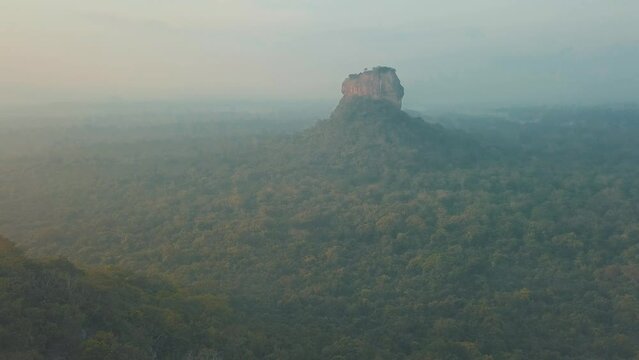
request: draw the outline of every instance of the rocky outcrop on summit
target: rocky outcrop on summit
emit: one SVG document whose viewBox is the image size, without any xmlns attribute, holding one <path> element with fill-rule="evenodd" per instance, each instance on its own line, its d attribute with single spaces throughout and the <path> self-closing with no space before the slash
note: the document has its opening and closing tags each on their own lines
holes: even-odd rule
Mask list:
<svg viewBox="0 0 639 360">
<path fill-rule="evenodd" d="M 342 83 L 342 92 L 344 96 L 341 102 L 357 97 L 367 97 L 376 100 L 385 100 L 393 104 L 396 108 L 401 109 L 404 90 L 397 75 L 395 69 L 388 67 L 376 67 L 371 70 L 367 70 L 358 74 L 352 74 Z"/>
<path fill-rule="evenodd" d="M 474 163 L 483 151 L 474 139 L 463 133 L 413 117 L 401 110 L 404 90 L 393 68 L 385 67 L 377 67 L 371 70 L 349 76 L 344 82 L 342 88 L 343 97 L 328 119 L 320 121 L 298 138 L 297 152 L 314 163 L 324 165 L 323 171 L 357 171 L 365 180 L 381 176 L 391 169 L 430 169 L 449 166 L 464 166 Z"/>
</svg>

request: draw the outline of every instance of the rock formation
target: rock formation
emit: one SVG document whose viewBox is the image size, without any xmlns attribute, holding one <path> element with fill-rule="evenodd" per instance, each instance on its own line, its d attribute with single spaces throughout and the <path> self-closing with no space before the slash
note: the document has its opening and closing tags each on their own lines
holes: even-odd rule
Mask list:
<svg viewBox="0 0 639 360">
<path fill-rule="evenodd" d="M 352 171 L 364 174 L 362 179 L 374 178 L 394 168 L 410 169 L 433 168 L 456 165 L 471 164 L 484 152 L 473 138 L 457 131 L 446 129 L 442 125 L 429 123 L 420 118 L 412 117 L 401 109 L 404 90 L 393 68 L 386 67 L 377 67 L 358 74 L 351 75 L 343 82 L 342 89 L 343 97 L 328 119 L 320 121 L 299 138 L 300 153 L 315 164 L 322 164 L 326 171 L 348 172 Z"/>
<path fill-rule="evenodd" d="M 352 74 L 343 82 L 342 87 L 343 98 L 341 102 L 357 97 L 367 97 L 376 100 L 383 100 L 387 101 L 399 109 L 401 109 L 404 90 L 396 73 L 395 69 L 388 67 L 384 67 L 380 66 L 363 72 L 358 74 Z"/>
</svg>

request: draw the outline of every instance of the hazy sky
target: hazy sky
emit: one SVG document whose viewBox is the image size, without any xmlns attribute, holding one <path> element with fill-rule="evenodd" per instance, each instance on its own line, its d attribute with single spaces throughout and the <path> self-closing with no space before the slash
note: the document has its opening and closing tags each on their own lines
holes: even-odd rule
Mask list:
<svg viewBox="0 0 639 360">
<path fill-rule="evenodd" d="M 639 0 L 453 0 L 441 1 L 419 0 L 315 0 L 0 0 L 0 104 L 62 101 L 215 99 L 338 99 L 341 82 L 347 74 L 380 64 L 396 67 L 406 90 L 405 104 L 417 106 L 465 103 L 507 104 L 632 102 L 639 101 Z"/>
</svg>

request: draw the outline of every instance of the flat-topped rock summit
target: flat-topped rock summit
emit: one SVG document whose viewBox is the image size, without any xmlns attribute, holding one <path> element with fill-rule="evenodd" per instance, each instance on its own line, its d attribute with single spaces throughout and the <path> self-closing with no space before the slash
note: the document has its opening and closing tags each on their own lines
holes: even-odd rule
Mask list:
<svg viewBox="0 0 639 360">
<path fill-rule="evenodd" d="M 307 153 L 306 157 L 317 163 L 337 171 L 357 169 L 363 172 L 374 173 L 380 169 L 410 167 L 414 169 L 471 164 L 481 151 L 476 141 L 465 134 L 458 131 L 447 129 L 440 125 L 427 122 L 420 118 L 411 116 L 401 109 L 404 90 L 394 68 L 387 67 L 376 67 L 360 73 L 349 75 L 342 85 L 343 97 L 328 119 L 321 120 L 297 139 L 299 146 L 299 153 Z"/>
<path fill-rule="evenodd" d="M 366 70 L 358 74 L 352 74 L 343 82 L 342 88 L 343 97 L 341 103 L 354 98 L 360 97 L 369 98 L 375 100 L 383 100 L 389 102 L 398 109 L 401 109 L 404 90 L 394 68 L 382 66 L 378 66 L 370 70 Z"/>
</svg>

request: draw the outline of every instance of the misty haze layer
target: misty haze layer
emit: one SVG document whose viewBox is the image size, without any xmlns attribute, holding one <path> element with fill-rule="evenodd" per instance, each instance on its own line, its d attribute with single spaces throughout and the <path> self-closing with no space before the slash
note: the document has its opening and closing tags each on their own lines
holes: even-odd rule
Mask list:
<svg viewBox="0 0 639 360">
<path fill-rule="evenodd" d="M 499 0 L 445 2 L 439 1 L 327 1 L 317 2 L 292 0 L 184 1 L 121 0 L 94 2 L 73 0 L 47 1 L 4 0 L 0 9 L 0 105 L 69 101 L 192 99 L 335 99 L 335 85 L 347 71 L 384 64 L 395 65 L 411 91 L 405 100 L 407 107 L 420 107 L 471 104 L 505 105 L 512 104 L 634 102 L 639 92 L 639 26 L 636 21 L 639 5 L 636 1 L 552 1 L 518 2 Z"/>
</svg>

